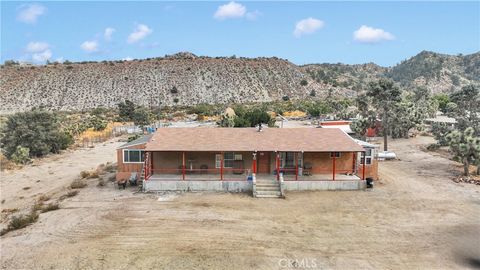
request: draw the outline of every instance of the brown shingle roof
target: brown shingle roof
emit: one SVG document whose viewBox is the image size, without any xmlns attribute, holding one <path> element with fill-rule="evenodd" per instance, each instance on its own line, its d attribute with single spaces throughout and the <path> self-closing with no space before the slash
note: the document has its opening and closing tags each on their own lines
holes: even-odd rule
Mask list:
<svg viewBox="0 0 480 270">
<path fill-rule="evenodd" d="M 151 140 L 146 144 L 146 151 L 293 151 L 316 152 L 353 152 L 364 151 L 364 149 L 345 133 L 339 129 L 303 128 L 264 128 L 262 132 L 258 132 L 255 128 L 160 128 L 155 133 Z"/>
</svg>

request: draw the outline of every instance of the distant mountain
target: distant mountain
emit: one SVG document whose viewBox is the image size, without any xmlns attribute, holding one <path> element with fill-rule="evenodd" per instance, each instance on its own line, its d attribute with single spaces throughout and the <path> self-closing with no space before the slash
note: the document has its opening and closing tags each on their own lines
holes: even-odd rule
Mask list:
<svg viewBox="0 0 480 270">
<path fill-rule="evenodd" d="M 457 56 L 442 54 L 427 51 L 423 51 L 410 59 L 401 62 L 387 71 L 386 76 L 398 82 L 404 87 L 425 86 L 434 93 L 445 92 L 453 92 L 468 84 L 480 82 L 480 52 L 468 55 L 457 55 Z"/>
<path fill-rule="evenodd" d="M 55 110 L 82 110 L 94 108 L 98 106 L 113 107 L 119 102 L 128 99 L 140 104 L 148 106 L 169 105 L 189 105 L 201 103 L 231 103 L 262 102 L 280 100 L 286 97 L 294 99 L 322 99 L 328 96 L 354 97 L 358 92 L 366 89 L 368 82 L 383 77 L 390 77 L 406 88 L 418 86 L 425 86 L 433 92 L 452 92 L 467 84 L 480 82 L 480 53 L 463 56 L 454 56 L 427 52 L 423 52 L 390 68 L 382 67 L 372 63 L 360 65 L 330 64 L 314 64 L 298 66 L 279 58 L 251 58 L 200 57 L 188 52 L 183 52 L 173 55 L 142 60 L 90 62 L 54 64 L 41 66 L 23 65 L 10 62 L 0 67 L 0 113 L 8 113 L 27 110 L 33 107 L 43 106 Z"/>
</svg>

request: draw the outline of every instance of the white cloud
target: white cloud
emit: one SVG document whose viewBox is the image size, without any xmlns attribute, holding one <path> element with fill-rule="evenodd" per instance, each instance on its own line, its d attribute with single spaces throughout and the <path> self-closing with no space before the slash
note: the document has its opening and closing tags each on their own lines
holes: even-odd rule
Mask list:
<svg viewBox="0 0 480 270">
<path fill-rule="evenodd" d="M 110 41 L 112 38 L 113 33 L 116 31 L 115 29 L 111 27 L 107 27 L 104 31 L 104 38 L 106 41 Z"/>
<path fill-rule="evenodd" d="M 85 41 L 80 45 L 81 49 L 85 51 L 91 53 L 89 52 L 94 52 L 98 50 L 98 42 L 96 41 Z"/>
<path fill-rule="evenodd" d="M 128 37 L 127 42 L 130 43 L 134 43 L 144 38 L 149 35 L 154 31 L 146 25 L 142 24 L 138 24 L 136 28 Z"/>
<path fill-rule="evenodd" d="M 17 20 L 22 21 L 20 22 L 28 23 L 32 24 L 36 22 L 39 16 L 44 15 L 47 9 L 43 6 L 38 4 L 30 4 L 28 5 L 24 5 L 20 6 L 20 10 L 18 14 L 17 15 Z"/>
<path fill-rule="evenodd" d="M 232 1 L 227 4 L 219 6 L 217 10 L 214 15 L 214 18 L 221 20 L 227 19 L 230 18 L 241 18 L 245 15 L 247 10 L 246 7 L 240 4 L 233 1 Z"/>
<path fill-rule="evenodd" d="M 44 62 L 48 60 L 52 57 L 52 53 L 50 49 L 48 49 L 42 52 L 32 54 L 32 57 L 33 61 L 38 62 Z"/>
<path fill-rule="evenodd" d="M 26 51 L 29 53 L 37 53 L 45 51 L 50 47 L 48 43 L 44 42 L 31 42 L 27 44 Z"/>
<path fill-rule="evenodd" d="M 296 23 L 294 32 L 294 36 L 298 38 L 306 34 L 311 34 L 322 28 L 324 26 L 324 22 L 320 20 L 311 17 L 306 19 L 301 20 Z"/>
<path fill-rule="evenodd" d="M 122 59 L 124 61 L 132 61 L 133 59 L 134 58 L 128 56 Z"/>
<path fill-rule="evenodd" d="M 362 25 L 358 30 L 354 31 L 353 35 L 353 39 L 358 42 L 365 43 L 377 43 L 383 41 L 387 41 L 396 39 L 394 35 L 382 29 L 370 27 L 365 25 Z"/>
</svg>

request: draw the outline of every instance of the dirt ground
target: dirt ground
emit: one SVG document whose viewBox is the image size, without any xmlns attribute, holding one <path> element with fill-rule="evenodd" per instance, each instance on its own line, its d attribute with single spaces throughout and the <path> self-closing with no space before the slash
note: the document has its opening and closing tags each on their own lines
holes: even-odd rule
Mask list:
<svg viewBox="0 0 480 270">
<path fill-rule="evenodd" d="M 366 191 L 288 192 L 286 199 L 254 199 L 249 194 L 187 193 L 146 194 L 136 193 L 134 188 L 123 190 L 115 189 L 111 183 L 104 187 L 98 187 L 92 182 L 75 197 L 62 201 L 60 210 L 41 214 L 38 222 L 26 228 L 8 233 L 1 238 L 1 268 L 6 269 L 231 269 L 473 269 L 480 263 L 480 186 L 451 182 L 452 176 L 458 165 L 438 155 L 419 150 L 419 146 L 429 143 L 433 140 L 427 137 L 392 141 L 390 146 L 401 160 L 380 163 L 381 181 L 375 183 L 375 189 Z M 10 178 L 8 186 L 2 174 L 2 193 L 13 206 L 26 185 L 34 186 L 38 177 L 23 172 L 17 172 L 32 180 L 14 184 Z M 104 161 L 95 155 L 95 162 L 104 163 L 112 158 L 113 153 L 105 153 Z M 57 179 L 59 183 L 68 184 L 71 180 Z M 87 159 L 86 152 L 76 158 Z"/>
</svg>

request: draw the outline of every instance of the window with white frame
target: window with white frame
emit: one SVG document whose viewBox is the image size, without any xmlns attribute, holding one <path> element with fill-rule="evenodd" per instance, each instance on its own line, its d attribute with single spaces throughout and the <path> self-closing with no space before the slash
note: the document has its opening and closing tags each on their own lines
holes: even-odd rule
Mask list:
<svg viewBox="0 0 480 270">
<path fill-rule="evenodd" d="M 143 163 L 144 161 L 144 150 L 132 149 L 124 149 L 123 152 L 123 162 L 126 163 Z"/>
<path fill-rule="evenodd" d="M 365 148 L 365 152 L 363 152 L 361 153 L 360 164 L 364 164 L 364 158 L 365 160 L 365 164 L 368 165 L 372 164 L 373 157 L 374 153 L 374 149 L 370 148 Z"/>
<path fill-rule="evenodd" d="M 340 158 L 341 157 L 341 153 L 339 152 L 330 152 L 330 158 L 333 158 L 335 155 L 335 158 Z"/>
<path fill-rule="evenodd" d="M 238 155 L 239 154 L 235 155 L 234 152 L 224 152 L 223 165 L 224 168 L 233 168 L 234 162 L 234 160 L 240 160 L 238 159 L 242 157 Z M 221 166 L 221 154 L 216 154 L 215 157 L 215 166 L 216 168 L 220 168 Z"/>
</svg>

